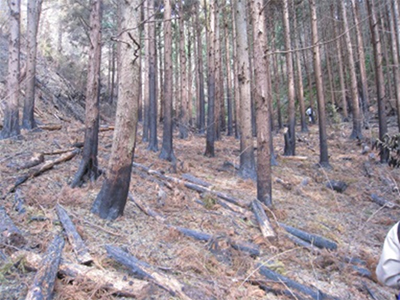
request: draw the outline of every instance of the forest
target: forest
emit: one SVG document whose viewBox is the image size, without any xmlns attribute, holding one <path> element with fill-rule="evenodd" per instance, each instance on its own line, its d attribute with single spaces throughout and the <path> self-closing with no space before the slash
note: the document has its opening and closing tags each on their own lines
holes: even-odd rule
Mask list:
<svg viewBox="0 0 400 300">
<path fill-rule="evenodd" d="M 55 299 L 59 300 L 112 299 L 330 299 L 393 299 L 398 291 L 378 283 L 375 272 L 387 231 L 399 220 L 400 198 L 400 0 L 123 0 L 0 0 L 0 299 Z"/>
</svg>

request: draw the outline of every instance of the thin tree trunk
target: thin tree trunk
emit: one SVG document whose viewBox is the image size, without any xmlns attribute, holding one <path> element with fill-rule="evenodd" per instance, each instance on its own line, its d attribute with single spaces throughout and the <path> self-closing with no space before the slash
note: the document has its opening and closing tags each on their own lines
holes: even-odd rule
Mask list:
<svg viewBox="0 0 400 300">
<path fill-rule="evenodd" d="M 215 88 L 214 109 L 214 117 L 215 139 L 220 141 L 221 135 L 221 103 L 223 100 L 223 83 L 221 73 L 221 50 L 219 18 L 219 9 L 220 1 L 214 1 L 214 10 L 215 10 L 214 14 L 215 20 L 214 41 L 210 41 L 214 43 L 215 51 L 214 57 L 215 61 Z"/>
<path fill-rule="evenodd" d="M 347 47 L 350 77 L 351 86 L 352 110 L 353 125 L 352 132 L 350 136 L 351 139 L 357 139 L 361 140 L 363 138 L 361 128 L 361 118 L 359 101 L 358 92 L 356 72 L 353 52 L 353 48 L 350 35 L 348 22 L 345 4 L 342 0 L 339 0 L 340 5 L 343 18 L 344 27 L 345 33 L 345 38 Z"/>
<path fill-rule="evenodd" d="M 192 88 L 193 84 L 192 69 L 192 39 L 190 27 L 193 27 L 190 25 L 193 25 L 191 21 L 188 27 L 188 76 L 187 80 L 188 82 L 187 87 L 188 107 L 188 125 L 190 128 L 193 124 L 193 99 Z"/>
<path fill-rule="evenodd" d="M 143 90 L 143 97 L 140 98 L 139 102 L 143 102 L 143 108 L 144 112 L 143 125 L 142 141 L 145 143 L 149 141 L 149 124 L 150 114 L 149 109 L 150 111 L 149 99 L 150 95 L 149 68 L 150 68 L 149 63 L 150 42 L 149 33 L 149 28 L 150 24 L 147 20 L 149 17 L 149 13 L 148 8 L 150 4 L 148 3 L 153 0 L 144 1 L 145 5 L 143 13 L 143 20 L 146 20 L 142 26 L 140 26 L 143 32 L 144 40 L 144 55 L 142 55 L 143 59 L 142 66 L 143 64 L 143 73 L 140 74 L 144 77 L 144 81 Z"/>
<path fill-rule="evenodd" d="M 149 17 L 148 24 L 148 37 L 149 43 L 148 64 L 149 68 L 148 73 L 149 78 L 148 80 L 149 88 L 148 86 L 149 94 L 149 116 L 148 114 L 149 122 L 149 144 L 147 149 L 154 152 L 158 152 L 157 122 L 158 124 L 157 113 L 157 70 L 156 31 L 154 14 L 155 14 L 154 4 L 154 0 L 148 0 L 148 13 Z"/>
<path fill-rule="evenodd" d="M 172 15 L 171 0 L 164 0 L 164 47 L 165 47 L 164 54 L 164 61 L 165 67 L 164 76 L 165 78 L 163 94 L 164 96 L 164 109 L 163 132 L 163 137 L 162 148 L 159 157 L 162 159 L 170 161 L 175 161 L 175 156 L 173 150 L 173 122 L 172 117 L 173 111 L 173 92 L 172 88 L 173 82 L 172 47 L 172 42 L 171 17 Z"/>
<path fill-rule="evenodd" d="M 238 75 L 241 104 L 240 108 L 241 118 L 241 125 L 240 130 L 241 134 L 240 139 L 240 175 L 244 178 L 256 178 L 255 160 L 254 153 L 254 148 L 252 131 L 251 96 L 250 75 L 248 41 L 247 36 L 246 4 L 244 0 L 236 0 L 236 17 L 237 39 L 237 45 L 236 43 L 238 58 Z"/>
<path fill-rule="evenodd" d="M 183 6 L 184 4 L 182 0 L 179 6 L 179 22 L 180 52 L 179 54 L 180 58 L 180 104 L 179 127 L 180 139 L 186 139 L 188 136 L 188 98 L 187 89 L 188 91 L 187 84 L 187 70 L 186 43 L 185 32 L 184 15 Z"/>
<path fill-rule="evenodd" d="M 387 125 L 385 105 L 386 100 L 384 80 L 383 69 L 383 63 L 380 37 L 378 24 L 374 6 L 374 1 L 370 0 L 366 0 L 369 17 L 374 57 L 374 62 L 376 75 L 375 77 L 377 93 L 378 103 L 378 111 L 379 133 L 379 137 L 382 141 L 387 131 Z M 389 156 L 389 151 L 382 151 L 380 157 L 380 161 L 383 163 L 387 163 Z"/>
<path fill-rule="evenodd" d="M 319 162 L 322 167 L 329 167 L 329 161 L 327 139 L 326 126 L 325 103 L 323 88 L 322 75 L 321 67 L 320 62 L 320 51 L 318 43 L 319 43 L 317 20 L 316 4 L 315 0 L 310 0 L 311 24 L 312 33 L 313 53 L 314 70 L 316 83 L 317 93 L 317 98 L 319 121 L 319 127 L 320 149 L 320 162 Z"/>
<path fill-rule="evenodd" d="M 353 10 L 353 14 L 355 19 L 355 25 L 358 47 L 357 47 L 359 59 L 360 80 L 361 88 L 361 93 L 362 101 L 361 105 L 364 115 L 364 123 L 368 125 L 369 119 L 369 103 L 368 86 L 368 82 L 365 59 L 365 53 L 364 49 L 362 32 L 361 27 L 359 13 L 359 1 L 351 0 Z"/>
<path fill-rule="evenodd" d="M 227 9 L 225 9 L 225 14 L 224 12 L 225 19 L 224 30 L 225 40 L 225 44 L 226 66 L 226 95 L 227 99 L 228 117 L 227 135 L 232 137 L 233 133 L 233 117 L 232 88 L 233 90 L 232 83 L 232 77 L 231 62 L 230 55 L 229 38 L 230 36 L 228 30 L 228 20 L 227 22 L 228 14 Z"/>
<path fill-rule="evenodd" d="M 34 118 L 35 96 L 36 63 L 37 47 L 37 34 L 39 22 L 42 3 L 42 0 L 32 0 L 28 2 L 28 22 L 27 29 L 28 33 L 27 35 L 28 39 L 27 48 L 27 71 L 26 92 L 23 111 L 22 128 L 29 129 L 29 130 L 34 128 L 37 126 Z"/>
<path fill-rule="evenodd" d="M 21 4 L 19 0 L 8 1 L 9 11 L 9 36 L 8 40 L 9 48 L 8 66 L 7 87 L 7 96 L 5 104 L 3 127 L 2 131 L 0 133 L 0 139 L 4 139 L 18 136 L 20 133 L 19 118 L 19 101 L 20 85 L 19 81 L 20 73 L 20 8 Z"/>
<path fill-rule="evenodd" d="M 132 163 L 135 149 L 137 125 L 139 93 L 140 88 L 139 83 L 140 36 L 139 32 L 140 12 L 137 8 L 141 5 L 139 0 L 127 0 L 119 2 L 120 9 L 119 10 L 122 15 L 119 31 L 121 33 L 119 37 L 120 42 L 118 67 L 119 85 L 119 97 L 117 107 L 115 128 L 111 155 L 108 168 L 107 176 L 98 195 L 92 207 L 92 212 L 104 219 L 115 219 L 123 214 L 128 194 L 131 176 Z"/>
<path fill-rule="evenodd" d="M 340 87 L 341 101 L 340 101 L 342 109 L 343 118 L 346 123 L 348 120 L 348 111 L 346 97 L 346 90 L 344 73 L 343 68 L 342 49 L 341 45 L 340 38 L 336 38 L 336 45 L 338 60 L 338 68 Z M 334 36 L 337 37 L 338 35 L 338 28 L 336 19 L 334 17 L 334 6 L 332 3 L 331 8 L 331 18 L 335 21 L 333 22 L 334 26 Z"/>
<path fill-rule="evenodd" d="M 201 36 L 202 27 L 199 20 L 199 13 L 195 14 L 196 29 L 197 51 L 197 59 L 198 81 L 198 125 L 199 133 L 202 134 L 205 132 L 205 105 L 204 84 L 204 72 L 203 61 L 202 38 L 202 34 Z M 196 7 L 196 11 L 200 11 L 199 7 L 201 3 L 197 2 Z"/>
<path fill-rule="evenodd" d="M 83 152 L 83 156 L 79 168 L 71 184 L 71 187 L 75 187 L 79 186 L 84 182 L 88 180 L 95 181 L 100 174 L 97 157 L 98 149 L 99 114 L 100 71 L 101 61 L 101 24 L 102 14 L 101 10 L 102 0 L 91 0 L 90 29 L 90 44 L 88 74 L 86 93 L 85 129 L 85 136 Z"/>
<path fill-rule="evenodd" d="M 206 145 L 205 156 L 210 157 L 215 157 L 215 152 L 214 146 L 215 138 L 215 86 L 216 85 L 215 78 L 215 45 L 214 40 L 216 21 L 214 5 L 218 5 L 217 1 L 210 2 L 210 7 L 209 26 L 208 37 L 207 41 L 208 59 L 208 101 L 207 124 Z"/>
<path fill-rule="evenodd" d="M 232 18 L 232 36 L 233 68 L 234 92 L 234 121 L 235 137 L 237 140 L 240 136 L 240 93 L 239 89 L 238 70 L 238 60 L 236 44 L 237 42 L 237 30 L 235 21 L 236 19 L 236 11 L 234 1 L 230 1 L 231 6 Z"/>
<path fill-rule="evenodd" d="M 262 0 L 251 1 L 253 21 L 254 43 L 255 88 L 256 111 L 257 127 L 257 198 L 269 207 L 272 207 L 271 152 L 270 142 L 271 134 L 271 114 L 270 110 L 271 96 L 271 83 L 268 78 L 269 74 L 269 60 L 266 33 L 266 28 L 264 15 L 263 11 L 264 7 Z"/>
<path fill-rule="evenodd" d="M 297 73 L 297 96 L 299 103 L 300 116 L 301 128 L 301 132 L 308 132 L 307 121 L 306 123 L 305 112 L 306 110 L 304 100 L 304 91 L 302 71 L 301 60 L 300 53 L 296 51 L 295 58 Z M 300 48 L 299 41 L 298 43 L 298 38 L 299 34 L 298 33 L 297 18 L 296 7 L 293 12 L 294 34 L 295 48 Z"/>
<path fill-rule="evenodd" d="M 289 0 L 283 0 L 283 19 L 284 31 L 286 56 L 287 87 L 288 91 L 288 129 L 284 136 L 285 141 L 284 150 L 284 156 L 291 156 L 295 155 L 296 138 L 295 129 L 295 99 L 294 80 L 293 59 L 291 49 L 291 38 L 289 16 Z"/>
</svg>

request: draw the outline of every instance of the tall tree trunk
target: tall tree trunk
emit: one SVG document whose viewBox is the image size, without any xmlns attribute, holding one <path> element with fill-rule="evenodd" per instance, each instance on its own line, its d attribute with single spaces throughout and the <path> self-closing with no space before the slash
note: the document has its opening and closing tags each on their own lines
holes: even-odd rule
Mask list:
<svg viewBox="0 0 400 300">
<path fill-rule="evenodd" d="M 143 97 L 140 98 L 139 102 L 143 102 L 143 112 L 144 110 L 142 141 L 145 143 L 149 141 L 149 130 L 150 108 L 149 99 L 150 95 L 149 68 L 150 68 L 149 63 L 150 41 L 149 34 L 149 30 L 150 22 L 148 22 L 149 14 L 149 8 L 148 10 L 150 0 L 146 0 L 145 3 L 143 13 L 143 17 L 144 23 L 139 27 L 142 29 L 144 38 L 144 48 L 145 50 L 141 60 L 144 61 L 140 64 L 143 65 L 142 71 L 143 71 L 144 82 L 142 90 L 143 90 Z"/>
<path fill-rule="evenodd" d="M 216 81 L 215 83 L 215 42 L 214 44 L 215 36 L 215 21 L 216 21 L 214 5 L 218 5 L 217 1 L 210 2 L 209 26 L 206 26 L 209 28 L 207 41 L 208 61 L 208 101 L 207 124 L 206 145 L 205 156 L 210 157 L 215 157 L 215 151 L 214 147 L 215 141 L 215 90 Z"/>
<path fill-rule="evenodd" d="M 27 71 L 26 92 L 23 111 L 22 128 L 28 129 L 32 129 L 36 127 L 36 123 L 34 118 L 35 96 L 36 63 L 37 45 L 37 34 L 42 3 L 42 0 L 32 0 L 28 2 L 28 14 L 27 35 L 28 39 L 27 48 Z"/>
<path fill-rule="evenodd" d="M 286 56 L 287 87 L 288 89 L 288 129 L 284 136 L 285 141 L 284 150 L 284 156 L 291 156 L 295 155 L 296 138 L 295 129 L 295 97 L 294 82 L 293 59 L 291 49 L 291 38 L 289 16 L 289 0 L 283 0 L 283 19 L 284 31 Z"/>
<path fill-rule="evenodd" d="M 198 124 L 197 124 L 200 134 L 203 134 L 205 130 L 205 106 L 204 83 L 204 72 L 203 61 L 202 38 L 202 34 L 201 36 L 202 27 L 199 20 L 199 13 L 195 13 L 196 30 L 197 52 L 197 59 L 198 81 L 198 93 L 197 91 L 198 97 Z M 196 1 L 196 11 L 200 11 L 200 3 Z"/>
<path fill-rule="evenodd" d="M 193 98 L 192 89 L 193 83 L 192 62 L 192 40 L 191 31 L 190 27 L 194 26 L 190 20 L 189 21 L 190 23 L 188 27 L 188 64 L 187 83 L 188 81 L 187 87 L 188 107 L 188 125 L 190 128 L 193 124 Z"/>
<path fill-rule="evenodd" d="M 219 13 L 219 9 L 220 1 L 215 1 L 213 6 L 214 10 L 215 24 L 214 37 L 215 57 L 214 55 L 215 61 L 215 81 L 214 116 L 215 124 L 214 122 L 215 134 L 215 139 L 218 140 L 221 138 L 221 103 L 223 100 L 223 83 L 221 75 L 221 47 L 220 43 L 221 36 L 220 38 Z"/>
<path fill-rule="evenodd" d="M 395 26 L 397 25 L 396 20 L 395 13 L 395 9 L 392 9 L 393 7 L 390 3 L 386 3 L 388 12 L 389 12 L 389 21 L 391 37 L 391 42 L 393 57 L 394 80 L 395 80 L 396 101 L 397 117 L 397 121 L 399 130 L 400 132 L 400 80 L 399 63 L 398 48 L 396 31 Z M 397 1 L 392 1 L 395 2 Z"/>
<path fill-rule="evenodd" d="M 296 68 L 297 72 L 297 96 L 299 103 L 300 116 L 301 128 L 301 132 L 308 132 L 307 121 L 306 123 L 305 112 L 306 110 L 304 100 L 304 94 L 303 77 L 302 72 L 301 59 L 299 51 L 297 51 L 295 55 Z M 300 45 L 298 39 L 299 34 L 298 33 L 299 30 L 297 24 L 297 18 L 296 7 L 293 12 L 293 16 L 294 34 L 295 48 L 299 49 Z"/>
<path fill-rule="evenodd" d="M 111 74 L 111 79 L 110 86 L 111 84 L 110 91 L 110 96 L 109 100 L 110 104 L 113 104 L 114 100 L 115 81 L 116 68 L 115 64 L 116 58 L 115 47 L 114 43 L 111 44 L 112 50 L 112 55 Z"/>
<path fill-rule="evenodd" d="M 379 133 L 379 138 L 382 140 L 384 136 L 387 132 L 387 125 L 385 103 L 386 99 L 385 92 L 385 88 L 383 70 L 383 62 L 380 37 L 379 32 L 378 24 L 374 5 L 374 1 L 370 0 L 366 0 L 369 17 L 370 26 L 374 57 L 374 62 L 376 75 L 375 76 L 377 94 L 378 102 L 378 111 Z M 389 156 L 389 151 L 382 151 L 380 157 L 380 161 L 383 163 L 387 163 Z"/>
<path fill-rule="evenodd" d="M 397 125 L 400 132 L 400 96 L 399 98 L 400 93 L 399 70 L 399 63 L 400 41 L 400 27 L 399 6 L 397 2 L 398 1 L 393 1 L 392 11 L 393 19 L 393 26 L 395 29 L 393 33 L 392 34 L 392 39 L 395 44 L 393 47 L 393 57 L 395 57 L 395 60 L 393 62 L 395 66 L 394 67 L 397 73 L 396 78 L 396 83 L 397 103 L 396 101 L 397 107 Z M 394 50 L 395 47 L 397 51 Z"/>
<path fill-rule="evenodd" d="M 133 157 L 135 148 L 136 138 L 140 81 L 139 82 L 140 36 L 139 32 L 140 12 L 140 0 L 126 0 L 119 2 L 120 9 L 119 10 L 122 15 L 119 31 L 121 34 L 119 38 L 120 42 L 119 52 L 118 56 L 119 96 L 117 107 L 115 128 L 111 155 L 108 167 L 107 175 L 92 207 L 92 212 L 104 219 L 115 219 L 123 214 L 129 189 Z"/>
<path fill-rule="evenodd" d="M 148 150 L 155 152 L 159 151 L 158 150 L 157 123 L 158 123 L 157 114 L 157 65 L 156 36 L 155 17 L 154 0 L 148 0 L 148 13 L 149 17 L 148 24 L 148 37 L 149 41 L 148 64 L 149 68 L 148 73 L 149 78 L 148 80 L 149 88 L 148 86 L 149 92 L 149 141 Z"/>
<path fill-rule="evenodd" d="M 238 75 L 241 104 L 240 133 L 241 133 L 240 140 L 240 175 L 244 178 L 250 178 L 255 179 L 256 175 L 253 138 L 252 131 L 251 97 L 250 78 L 249 55 L 247 32 L 246 4 L 244 0 L 236 0 L 236 12 L 237 44 L 236 43 L 238 58 Z"/>
<path fill-rule="evenodd" d="M 353 46 L 351 40 L 345 4 L 342 0 L 339 0 L 340 5 L 343 18 L 344 27 L 345 33 L 345 38 L 347 47 L 349 67 L 351 86 L 352 113 L 353 125 L 352 132 L 350 136 L 351 139 L 361 139 L 363 138 L 361 130 L 361 118 L 359 100 L 358 91 L 355 61 L 354 63 Z"/>
<path fill-rule="evenodd" d="M 274 90 L 276 106 L 278 130 L 282 129 L 283 127 L 282 116 L 280 100 L 280 80 L 278 64 L 278 55 L 274 54 L 276 55 L 273 55 L 273 64 L 274 84 Z"/>
<path fill-rule="evenodd" d="M 186 139 L 188 136 L 188 98 L 187 89 L 188 91 L 187 84 L 187 70 L 186 43 L 185 34 L 184 15 L 183 6 L 184 4 L 182 0 L 179 6 L 179 21 L 180 51 L 180 97 L 180 104 L 179 127 L 180 139 Z"/>
<path fill-rule="evenodd" d="M 321 67 L 320 62 L 320 51 L 318 43 L 319 41 L 318 32 L 317 17 L 316 4 L 315 0 L 310 0 L 311 24 L 312 35 L 313 51 L 313 57 L 315 78 L 316 82 L 318 111 L 320 147 L 320 160 L 319 164 L 323 167 L 329 167 L 329 161 L 327 139 L 326 126 L 325 103 L 323 88 L 322 75 Z"/>
<path fill-rule="evenodd" d="M 100 80 L 101 52 L 101 24 L 102 14 L 101 10 L 102 0 L 91 0 L 90 29 L 90 45 L 88 71 L 88 75 L 86 91 L 85 131 L 85 136 L 83 152 L 83 156 L 77 172 L 71 184 L 71 187 L 77 187 L 87 180 L 94 181 L 96 180 L 100 173 L 97 157 L 98 149 L 99 114 L 99 102 Z"/>
<path fill-rule="evenodd" d="M 233 63 L 234 85 L 234 104 L 235 110 L 234 114 L 235 134 L 235 138 L 239 139 L 240 135 L 240 93 L 239 89 L 238 70 L 238 63 L 237 46 L 236 48 L 237 40 L 237 30 L 235 21 L 236 19 L 236 9 L 234 3 L 234 1 L 230 1 L 231 6 L 232 18 L 232 33 Z"/>
<path fill-rule="evenodd" d="M 364 115 L 364 123 L 368 125 L 369 119 L 369 102 L 368 87 L 367 70 L 366 72 L 365 55 L 361 26 L 359 14 L 359 7 L 360 3 L 355 0 L 351 0 L 352 7 L 355 20 L 355 25 L 357 41 L 358 45 L 357 48 L 359 59 L 360 80 L 361 90 L 361 101 L 362 101 L 361 105 Z"/>
<path fill-rule="evenodd" d="M 271 116 L 270 107 L 272 91 L 271 90 L 271 83 L 268 78 L 269 74 L 269 62 L 268 49 L 266 37 L 266 28 L 263 10 L 264 5 L 262 0 L 256 0 L 250 2 L 252 10 L 254 39 L 254 55 L 255 77 L 255 90 L 256 110 L 257 132 L 257 198 L 269 207 L 272 207 L 271 152 L 270 142 L 271 132 Z"/>
<path fill-rule="evenodd" d="M 7 96 L 5 104 L 3 127 L 2 131 L 0 133 L 0 139 L 4 139 L 18 136 L 20 133 L 19 118 L 19 101 L 20 85 L 19 81 L 20 73 L 20 8 L 21 4 L 19 0 L 8 1 L 9 11 L 9 36 L 8 41 L 9 49 L 8 64 L 7 87 Z"/>
<path fill-rule="evenodd" d="M 163 90 L 164 104 L 163 136 L 162 147 L 159 157 L 166 160 L 171 161 L 175 161 L 175 156 L 173 150 L 173 122 L 172 118 L 173 95 L 173 83 L 172 48 L 172 41 L 171 18 L 172 15 L 171 0 L 164 0 L 164 58 L 164 64 L 165 68 L 164 75 L 164 88 Z"/>
<path fill-rule="evenodd" d="M 232 83 L 232 76 L 231 63 L 229 42 L 229 38 L 230 36 L 228 30 L 228 11 L 226 8 L 224 14 L 225 18 L 224 29 L 225 40 L 226 70 L 226 91 L 228 114 L 228 118 L 227 135 L 232 137 L 233 133 L 233 117 L 232 88 L 233 90 Z"/>
<path fill-rule="evenodd" d="M 338 68 L 340 87 L 340 92 L 341 98 L 340 105 L 337 105 L 342 107 L 343 118 L 346 123 L 348 120 L 348 112 L 346 96 L 346 90 L 344 73 L 343 64 L 342 53 L 342 49 L 341 45 L 340 38 L 336 38 L 336 46 L 338 61 Z M 332 20 L 334 20 L 333 24 L 334 36 L 337 37 L 339 32 L 337 24 L 336 18 L 334 18 L 335 14 L 334 9 L 334 4 L 332 4 L 331 7 L 331 16 Z"/>
</svg>

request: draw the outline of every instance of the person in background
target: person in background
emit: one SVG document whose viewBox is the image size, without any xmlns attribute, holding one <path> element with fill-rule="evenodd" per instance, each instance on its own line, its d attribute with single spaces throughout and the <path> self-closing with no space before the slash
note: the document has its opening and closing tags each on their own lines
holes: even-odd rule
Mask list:
<svg viewBox="0 0 400 300">
<path fill-rule="evenodd" d="M 314 110 L 310 107 L 308 107 L 305 112 L 309 119 L 309 123 L 314 124 L 315 124 L 315 114 Z"/>
<path fill-rule="evenodd" d="M 383 284 L 390 287 L 400 290 L 400 227 L 398 222 L 388 232 L 384 242 L 382 251 L 379 262 L 376 269 L 376 273 L 378 281 Z M 400 300 L 400 294 L 394 299 Z"/>
</svg>

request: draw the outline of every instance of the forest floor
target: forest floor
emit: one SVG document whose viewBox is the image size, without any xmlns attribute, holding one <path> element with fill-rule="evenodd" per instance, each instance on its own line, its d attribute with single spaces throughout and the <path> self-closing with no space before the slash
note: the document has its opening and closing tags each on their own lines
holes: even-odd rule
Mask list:
<svg viewBox="0 0 400 300">
<path fill-rule="evenodd" d="M 283 132 L 273 134 L 278 165 L 272 167 L 273 193 L 273 210 L 266 212 L 278 236 L 276 240 L 268 240 L 263 237 L 250 208 L 234 212 L 218 204 L 212 192 L 202 194 L 135 168 L 133 169 L 130 190 L 131 196 L 165 218 L 163 223 L 147 215 L 129 197 L 123 216 L 114 221 L 104 221 L 89 211 L 104 179 L 103 175 L 95 182 L 73 189 L 69 185 L 80 163 L 80 155 L 61 163 L 18 186 L 15 192 L 8 192 L 18 178 L 30 170 L 20 168 L 36 154 L 44 153 L 45 162 L 61 157 L 56 151 L 70 148 L 75 142 L 83 142 L 84 126 L 79 122 L 56 119 L 57 111 L 43 113 L 50 106 L 43 104 L 37 108 L 37 119 L 43 124 L 60 124 L 62 129 L 24 132 L 19 140 L 0 140 L 0 203 L 28 242 L 21 248 L 43 256 L 49 243 L 62 228 L 55 209 L 56 204 L 61 204 L 69 214 L 87 246 L 94 260 L 92 267 L 109 272 L 114 271 L 122 278 L 133 278 L 128 269 L 107 256 L 105 245 L 119 246 L 165 275 L 173 277 L 186 286 L 186 294 L 192 299 L 310 299 L 294 289 L 264 278 L 258 271 L 257 265 L 261 264 L 289 278 L 339 299 L 390 299 L 395 291 L 376 283 L 374 272 L 387 231 L 399 218 L 400 199 L 399 194 L 400 171 L 378 163 L 378 153 L 364 148 L 376 139 L 378 130 L 376 123 L 372 122 L 370 129 L 364 131 L 365 143 L 349 140 L 351 123 L 331 124 L 328 129 L 328 138 L 331 169 L 318 168 L 319 154 L 319 138 L 317 125 L 309 126 L 309 133 L 297 133 L 296 157 L 283 157 Z M 183 179 L 182 175 L 188 173 L 211 184 L 210 190 L 226 193 L 249 204 L 256 196 L 256 182 L 240 179 L 234 166 L 239 164 L 239 141 L 232 137 L 223 136 L 216 144 L 216 158 L 204 157 L 205 137 L 193 134 L 186 140 L 174 138 L 174 150 L 178 161 L 175 171 L 170 163 L 159 159 L 158 154 L 146 150 L 147 143 L 143 143 L 139 127 L 134 161 L 171 177 Z M 11 254 L 21 249 L 4 245 L 0 246 L 0 299 L 24 299 L 35 273 L 27 268 L 10 264 Z M 76 278 L 57 278 L 54 299 L 127 299 L 99 286 L 97 282 Z M 278 222 L 330 239 L 338 244 L 338 250 L 310 251 L 293 243 L 279 226 Z M 113 130 L 99 132 L 99 166 L 106 171 L 111 148 Z M 214 235 L 213 241 L 204 242 L 185 236 L 169 225 L 178 226 Z M 151 289 L 144 290 L 138 299 L 176 299 L 163 289 L 153 285 Z M 260 250 L 260 255 L 250 255 L 229 246 L 231 240 L 255 244 Z M 347 258 L 360 258 L 367 264 L 363 267 L 370 270 L 372 278 L 360 276 Z M 325 186 L 329 179 L 344 181 L 348 186 L 344 192 L 339 193 Z M 394 203 L 394 207 L 381 206 L 371 200 L 372 193 Z M 76 261 L 70 245 L 67 241 L 63 253 L 63 260 Z M 260 289 L 260 283 L 273 289 L 269 292 Z M 278 295 L 282 289 L 294 294 Z"/>
</svg>

